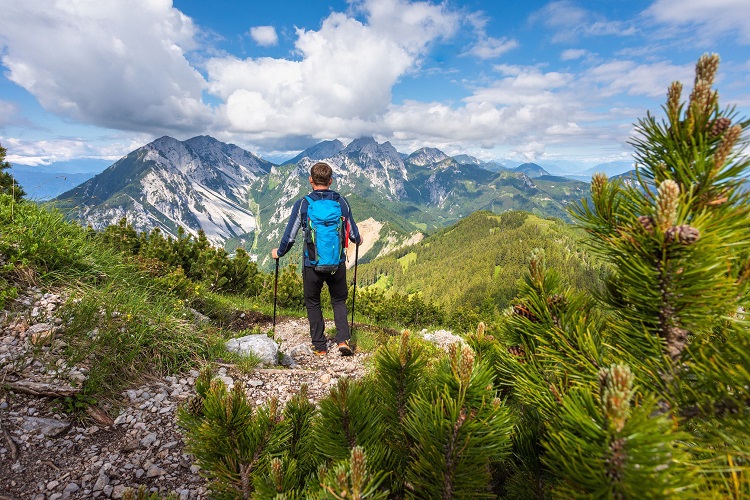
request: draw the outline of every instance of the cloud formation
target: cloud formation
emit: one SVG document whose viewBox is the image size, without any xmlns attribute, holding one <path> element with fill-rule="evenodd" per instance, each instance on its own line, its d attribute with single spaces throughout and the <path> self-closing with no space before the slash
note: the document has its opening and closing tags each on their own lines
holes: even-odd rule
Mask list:
<svg viewBox="0 0 750 500">
<path fill-rule="evenodd" d="M 317 30 L 296 29 L 295 49 L 300 60 L 261 58 L 238 59 L 234 57 L 214 58 L 207 62 L 208 91 L 226 103 L 218 109 L 220 122 L 234 131 L 249 134 L 256 140 L 269 139 L 279 135 L 328 137 L 368 135 L 385 132 L 382 118 L 391 102 L 391 89 L 401 77 L 417 68 L 429 45 L 442 37 L 450 37 L 458 27 L 459 17 L 442 6 L 424 2 L 410 3 L 403 0 L 368 0 L 353 3 L 352 8 L 364 14 L 366 21 L 362 22 L 343 13 L 331 13 Z"/>
<path fill-rule="evenodd" d="M 607 20 L 602 16 L 576 5 L 570 0 L 552 1 L 530 16 L 529 21 L 533 24 L 540 23 L 553 31 L 552 41 L 557 43 L 574 41 L 582 37 L 599 36 L 629 36 L 636 33 L 635 26 L 629 22 Z"/>
<path fill-rule="evenodd" d="M 278 45 L 278 37 L 275 28 L 272 26 L 258 26 L 250 28 L 250 35 L 257 44 L 266 47 Z"/>
<path fill-rule="evenodd" d="M 398 0 L 349 0 L 347 12 L 332 12 L 316 26 L 299 27 L 293 33 L 293 51 L 286 57 L 240 57 L 205 46 L 205 32 L 166 0 L 89 0 L 58 2 L 0 0 L 4 8 L 0 23 L 0 56 L 10 79 L 33 94 L 45 109 L 71 121 L 152 135 L 168 134 L 183 138 L 204 133 L 249 147 L 271 149 L 302 149 L 317 140 L 339 138 L 346 140 L 369 134 L 399 144 L 430 145 L 450 150 L 457 143 L 488 148 L 500 146 L 527 154 L 545 154 L 545 144 L 611 144 L 630 132 L 630 122 L 644 111 L 631 98 L 661 98 L 672 80 L 692 81 L 692 67 L 672 63 L 653 52 L 647 57 L 619 50 L 617 59 L 606 60 L 606 49 L 578 43 L 582 38 L 606 35 L 629 36 L 636 32 L 630 21 L 611 21 L 568 0 L 551 2 L 530 16 L 530 21 L 558 42 L 577 42 L 559 49 L 560 70 L 551 69 L 558 61 L 556 48 L 551 62 L 538 59 L 521 66 L 504 63 L 525 47 L 507 32 L 488 33 L 488 18 L 481 12 L 454 9 L 449 2 Z M 686 8 L 674 9 L 676 0 L 657 0 L 646 15 L 670 26 L 692 26 L 708 15 L 699 0 L 681 0 Z M 107 152 L 86 150 L 77 139 L 31 145 L 19 142 L 17 151 L 42 164 L 58 149 L 57 159 L 70 155 L 101 156 Z M 393 98 L 394 88 L 402 82 L 451 85 L 452 99 L 440 100 L 414 92 Z M 254 26 L 247 32 L 260 47 L 279 44 L 275 26 Z M 719 17 L 714 23 L 744 31 L 746 21 Z M 0 100 L 0 128 L 15 109 Z M 447 45 L 454 56 L 449 65 L 434 64 Z M 739 0 L 720 0 L 738 17 Z M 462 70 L 474 64 L 471 74 Z"/>
<path fill-rule="evenodd" d="M 34 166 L 48 165 L 54 162 L 85 158 L 96 159 L 105 159 L 114 161 L 143 145 L 145 141 L 144 136 L 134 140 L 113 139 L 105 145 L 95 144 L 91 141 L 83 138 L 29 141 L 12 138 L 0 138 L 0 142 L 8 151 L 7 160 L 12 164 L 18 164 Z"/>
<path fill-rule="evenodd" d="M 744 0 L 657 0 L 646 10 L 645 14 L 660 22 L 694 30 L 699 28 L 700 34 L 705 38 L 714 38 L 731 34 L 738 34 L 745 45 L 750 43 L 750 17 L 748 13 L 748 2 Z"/>
<path fill-rule="evenodd" d="M 200 100 L 205 83 L 200 73 L 186 60 L 185 53 L 194 48 L 196 29 L 191 20 L 164 0 L 134 0 L 130 2 L 115 0 L 98 0 L 94 2 L 46 2 L 33 0 L 21 2 L 3 2 L 3 11 L 0 17 L 0 47 L 8 78 L 34 95 L 44 109 L 66 118 L 115 129 L 154 132 L 204 128 L 212 122 L 211 110 Z"/>
</svg>

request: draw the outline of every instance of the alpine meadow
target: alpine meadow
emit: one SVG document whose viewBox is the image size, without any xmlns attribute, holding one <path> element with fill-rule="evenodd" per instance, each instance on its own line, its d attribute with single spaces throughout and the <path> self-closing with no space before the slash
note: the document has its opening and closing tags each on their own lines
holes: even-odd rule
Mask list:
<svg viewBox="0 0 750 500">
<path fill-rule="evenodd" d="M 403 156 L 391 145 L 363 137 L 348 145 L 330 140 L 279 166 L 205 135 L 181 142 L 166 136 L 129 154 L 97 176 L 45 203 L 26 199 L 0 147 L 0 493 L 0 498 L 45 498 L 97 498 L 355 499 L 750 498 L 750 271 L 749 119 L 720 104 L 716 83 L 720 57 L 707 53 L 697 61 L 691 94 L 675 80 L 661 110 L 638 120 L 631 140 L 636 169 L 625 176 L 594 175 L 589 183 L 553 176 L 536 165 L 490 168 L 427 147 Z M 315 160 L 330 159 L 339 184 L 371 240 L 347 253 L 353 357 L 320 356 L 310 351 L 300 267 L 300 243 L 274 272 L 270 255 Z M 41 415 L 68 425 L 61 434 L 38 437 L 26 423 Z M 231 343 L 251 337 L 270 343 L 270 362 L 263 352 L 241 353 Z M 331 338 L 330 296 L 321 297 Z"/>
</svg>

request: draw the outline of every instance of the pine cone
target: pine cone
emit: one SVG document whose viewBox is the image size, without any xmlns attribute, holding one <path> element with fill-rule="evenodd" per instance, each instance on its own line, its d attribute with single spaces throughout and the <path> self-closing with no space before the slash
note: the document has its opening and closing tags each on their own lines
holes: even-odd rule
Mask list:
<svg viewBox="0 0 750 500">
<path fill-rule="evenodd" d="M 196 416 L 202 416 L 204 408 L 204 398 L 199 395 L 195 395 L 188 400 L 186 404 L 186 409 L 191 415 Z"/>
<path fill-rule="evenodd" d="M 540 321 L 538 317 L 537 317 L 525 306 L 521 304 L 513 305 L 513 313 L 516 315 L 521 316 L 526 318 L 530 321 L 535 323 Z"/>
<path fill-rule="evenodd" d="M 665 233 L 665 240 L 669 243 L 676 241 L 684 245 L 690 245 L 696 242 L 700 237 L 700 230 L 689 225 L 680 225 L 678 226 L 674 226 L 668 229 Z"/>
<path fill-rule="evenodd" d="M 649 234 L 654 235 L 654 221 L 653 217 L 649 216 L 638 216 L 638 220 L 643 227 L 645 231 Z"/>
<path fill-rule="evenodd" d="M 614 481 L 620 480 L 622 475 L 622 470 L 626 460 L 625 445 L 625 438 L 614 439 L 610 444 L 610 449 L 611 455 L 606 460 L 607 469 L 606 473 L 609 478 Z"/>
<path fill-rule="evenodd" d="M 558 310 L 565 307 L 567 305 L 567 301 L 566 297 L 560 294 L 554 294 L 547 299 L 548 306 L 552 309 Z"/>
<path fill-rule="evenodd" d="M 522 362 L 523 362 L 523 358 L 525 358 L 525 352 L 523 348 L 519 346 L 510 346 L 506 349 L 511 355 L 517 358 Z"/>
<path fill-rule="evenodd" d="M 712 139 L 720 136 L 728 129 L 731 124 L 731 120 L 725 117 L 721 117 L 714 121 L 709 132 L 709 137 Z"/>
<path fill-rule="evenodd" d="M 680 355 L 687 345 L 688 339 L 688 331 L 684 329 L 674 326 L 666 328 L 665 337 L 669 354 L 673 360 L 680 356 Z"/>
</svg>

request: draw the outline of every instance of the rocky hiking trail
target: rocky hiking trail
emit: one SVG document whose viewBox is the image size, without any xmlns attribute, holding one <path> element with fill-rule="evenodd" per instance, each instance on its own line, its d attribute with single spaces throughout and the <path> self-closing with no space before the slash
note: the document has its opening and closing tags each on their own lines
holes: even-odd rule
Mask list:
<svg viewBox="0 0 750 500">
<path fill-rule="evenodd" d="M 33 288 L 18 297 L 7 311 L 0 312 L 0 500 L 14 499 L 121 498 L 125 489 L 145 485 L 151 492 L 174 493 L 182 499 L 198 499 L 207 497 L 206 482 L 185 450 L 181 431 L 176 424 L 176 409 L 194 395 L 195 370 L 161 378 L 149 378 L 125 390 L 110 402 L 99 402 L 100 407 L 91 407 L 86 417 L 80 419 L 65 411 L 60 399 L 49 396 L 72 394 L 86 377 L 86 367 L 68 366 L 62 354 L 65 344 L 60 319 L 54 315 L 65 300 L 58 295 Z M 355 351 L 355 356 L 343 357 L 333 347 L 326 357 L 312 354 L 307 320 L 283 318 L 276 324 L 275 337 L 280 344 L 279 350 L 292 358 L 294 368 L 258 368 L 244 374 L 230 364 L 219 363 L 218 372 L 228 385 L 243 382 L 249 399 L 259 405 L 274 397 L 284 404 L 306 383 L 311 401 L 318 401 L 342 377 L 358 378 L 364 374 L 369 353 Z M 272 329 L 270 319 L 251 312 L 237 317 L 246 326 L 259 326 L 263 332 Z"/>
</svg>

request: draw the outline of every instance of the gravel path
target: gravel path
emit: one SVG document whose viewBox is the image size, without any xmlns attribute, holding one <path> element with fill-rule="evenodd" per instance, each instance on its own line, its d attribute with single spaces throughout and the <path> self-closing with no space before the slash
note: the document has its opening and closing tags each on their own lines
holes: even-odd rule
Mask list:
<svg viewBox="0 0 750 500">
<path fill-rule="evenodd" d="M 181 434 L 175 423 L 176 409 L 194 394 L 194 382 L 199 372 L 193 371 L 148 381 L 123 391 L 117 403 L 118 410 L 103 407 L 110 415 L 74 420 L 55 399 L 0 389 L 0 500 L 13 499 L 121 498 L 126 488 L 144 485 L 151 491 L 163 494 L 172 492 L 184 499 L 206 498 L 205 482 L 190 457 L 185 452 Z M 15 300 L 14 312 L 0 311 L 0 384 L 32 380 L 65 387 L 86 380 L 86 368 L 67 365 L 61 354 L 65 343 L 59 328 L 61 321 L 54 315 L 63 301 L 60 296 L 33 289 Z M 218 372 L 231 384 L 241 380 L 246 387 L 249 399 L 260 405 L 273 396 L 286 403 L 303 384 L 307 384 L 311 401 L 317 401 L 343 376 L 358 378 L 365 372 L 369 353 L 357 353 L 350 357 L 341 357 L 333 347 L 327 356 L 315 356 L 310 349 L 308 325 L 306 319 L 283 319 L 276 325 L 276 340 L 280 342 L 280 350 L 294 358 L 296 368 L 265 368 L 242 374 L 229 365 L 222 365 Z M 271 324 L 260 324 L 262 329 L 268 330 Z"/>
</svg>

